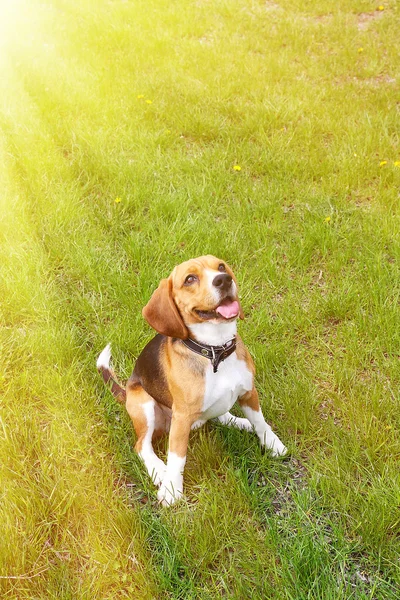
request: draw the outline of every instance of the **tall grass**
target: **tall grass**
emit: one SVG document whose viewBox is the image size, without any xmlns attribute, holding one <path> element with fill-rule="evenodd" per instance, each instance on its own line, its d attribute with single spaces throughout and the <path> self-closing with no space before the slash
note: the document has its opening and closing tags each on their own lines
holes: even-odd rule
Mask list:
<svg viewBox="0 0 400 600">
<path fill-rule="evenodd" d="M 399 586 L 399 288 L 399 151 L 397 91 L 399 64 L 397 49 L 399 18 L 397 2 L 386 2 L 382 10 L 368 0 L 335 2 L 216 0 L 209 2 L 71 1 L 1 3 L 0 174 L 1 431 L 0 462 L 2 489 L 0 587 L 3 598 L 177 598 L 397 599 Z M 211 424 L 191 435 L 184 501 L 170 510 L 157 507 L 155 491 L 133 449 L 134 435 L 128 418 L 103 387 L 94 368 L 96 354 L 111 340 L 120 377 L 128 377 L 134 360 L 152 333 L 141 318 L 141 308 L 158 282 L 178 262 L 207 251 L 223 257 L 236 268 L 246 317 L 240 331 L 256 361 L 258 386 L 267 419 L 291 451 L 290 461 L 275 461 L 262 454 L 254 436 Z"/>
</svg>

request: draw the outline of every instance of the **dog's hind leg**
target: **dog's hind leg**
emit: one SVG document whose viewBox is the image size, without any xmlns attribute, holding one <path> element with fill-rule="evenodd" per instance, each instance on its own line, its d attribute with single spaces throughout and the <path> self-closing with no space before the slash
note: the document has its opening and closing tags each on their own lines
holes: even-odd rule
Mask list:
<svg viewBox="0 0 400 600">
<path fill-rule="evenodd" d="M 128 383 L 127 390 L 126 409 L 132 420 L 137 437 L 135 449 L 143 461 L 150 476 L 155 485 L 159 486 L 162 482 L 166 469 L 165 463 L 155 454 L 152 443 L 153 435 L 157 436 L 168 429 L 168 420 L 163 412 L 155 401 L 143 388 L 138 381 L 134 383 Z"/>
<path fill-rule="evenodd" d="M 230 426 L 237 428 L 241 430 L 253 431 L 253 426 L 247 418 L 243 418 L 237 417 L 233 415 L 229 412 L 217 417 L 218 421 L 225 425 Z"/>
</svg>

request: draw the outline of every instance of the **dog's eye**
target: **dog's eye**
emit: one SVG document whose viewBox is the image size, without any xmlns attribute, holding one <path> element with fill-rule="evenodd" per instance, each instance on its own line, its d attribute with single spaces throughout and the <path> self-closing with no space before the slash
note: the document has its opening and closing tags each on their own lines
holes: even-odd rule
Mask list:
<svg viewBox="0 0 400 600">
<path fill-rule="evenodd" d="M 194 283 L 197 279 L 198 278 L 194 275 L 189 274 L 185 279 L 184 284 L 185 285 L 190 285 Z"/>
<path fill-rule="evenodd" d="M 219 263 L 218 270 L 221 272 L 225 272 L 226 270 L 226 268 L 224 264 L 222 262 L 220 265 Z"/>
</svg>

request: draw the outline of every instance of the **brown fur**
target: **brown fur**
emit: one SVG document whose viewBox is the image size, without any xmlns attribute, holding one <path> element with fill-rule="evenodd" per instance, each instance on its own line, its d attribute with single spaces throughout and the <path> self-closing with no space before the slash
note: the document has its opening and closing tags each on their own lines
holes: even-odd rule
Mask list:
<svg viewBox="0 0 400 600">
<path fill-rule="evenodd" d="M 133 423 L 137 438 L 135 449 L 138 453 L 141 451 L 143 441 L 148 429 L 148 424 L 146 416 L 143 410 L 143 404 L 153 400 L 147 393 L 139 383 L 135 386 L 130 385 L 127 389 L 126 409 Z M 159 437 L 164 433 L 169 430 L 171 417 L 162 407 L 155 403 L 155 427 L 153 435 L 153 440 Z"/>
<path fill-rule="evenodd" d="M 101 366 L 98 370 L 102 376 L 104 381 L 106 385 L 109 385 L 112 393 L 118 402 L 124 403 L 126 400 L 126 392 L 124 388 L 119 384 L 115 375 L 111 369 Z"/>
<path fill-rule="evenodd" d="M 176 305 L 173 299 L 172 292 L 172 278 L 162 280 L 149 301 L 142 311 L 143 316 L 154 329 L 161 334 L 176 338 L 186 339 L 189 336 L 188 331 L 179 313 Z"/>
</svg>

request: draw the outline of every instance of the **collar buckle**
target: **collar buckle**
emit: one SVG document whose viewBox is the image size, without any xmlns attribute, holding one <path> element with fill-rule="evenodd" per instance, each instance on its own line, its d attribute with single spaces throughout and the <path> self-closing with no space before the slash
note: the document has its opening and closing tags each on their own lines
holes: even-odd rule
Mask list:
<svg viewBox="0 0 400 600">
<path fill-rule="evenodd" d="M 219 346 L 214 346 L 203 344 L 190 338 L 181 341 L 185 344 L 184 345 L 197 354 L 209 359 L 213 367 L 213 372 L 216 373 L 218 369 L 219 364 L 234 352 L 236 348 L 236 337 Z"/>
</svg>

